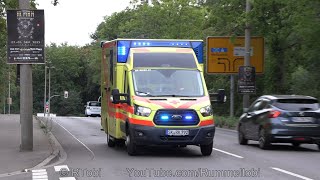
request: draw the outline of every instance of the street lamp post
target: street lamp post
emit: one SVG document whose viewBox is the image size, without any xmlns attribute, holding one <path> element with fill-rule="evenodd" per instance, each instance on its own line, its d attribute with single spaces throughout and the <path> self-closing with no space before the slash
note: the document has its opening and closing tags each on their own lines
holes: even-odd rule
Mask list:
<svg viewBox="0 0 320 180">
<path fill-rule="evenodd" d="M 46 90 L 47 76 L 47 67 L 46 65 L 44 71 L 45 71 L 44 75 L 45 73 L 45 81 L 44 96 L 44 118 L 46 115 Z"/>
</svg>

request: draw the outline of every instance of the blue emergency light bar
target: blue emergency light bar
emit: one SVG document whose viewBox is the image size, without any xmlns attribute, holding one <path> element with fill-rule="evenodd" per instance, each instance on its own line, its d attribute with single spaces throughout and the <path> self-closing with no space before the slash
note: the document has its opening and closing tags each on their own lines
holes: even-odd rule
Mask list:
<svg viewBox="0 0 320 180">
<path fill-rule="evenodd" d="M 143 47 L 174 47 L 189 48 L 193 48 L 198 60 L 198 63 L 203 64 L 203 42 L 201 41 L 175 41 L 167 40 L 169 41 L 145 40 L 121 40 L 117 42 L 118 56 L 117 62 L 122 63 L 126 63 L 130 48 Z"/>
</svg>

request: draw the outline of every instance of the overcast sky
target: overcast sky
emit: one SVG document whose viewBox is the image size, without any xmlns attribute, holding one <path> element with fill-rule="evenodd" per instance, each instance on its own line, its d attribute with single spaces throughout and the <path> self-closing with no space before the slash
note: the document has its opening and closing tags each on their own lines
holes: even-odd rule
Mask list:
<svg viewBox="0 0 320 180">
<path fill-rule="evenodd" d="M 114 12 L 119 12 L 125 9 L 129 4 L 130 0 L 59 0 L 59 4 L 57 6 L 53 6 L 50 2 L 54 0 L 35 0 L 39 4 L 37 9 L 43 9 L 45 13 L 45 40 L 46 44 L 53 42 L 59 44 L 66 42 L 70 45 L 75 45 L 82 46 L 86 44 L 91 42 L 90 35 L 92 33 L 95 31 L 97 26 L 103 21 L 103 16 L 110 15 Z"/>
</svg>

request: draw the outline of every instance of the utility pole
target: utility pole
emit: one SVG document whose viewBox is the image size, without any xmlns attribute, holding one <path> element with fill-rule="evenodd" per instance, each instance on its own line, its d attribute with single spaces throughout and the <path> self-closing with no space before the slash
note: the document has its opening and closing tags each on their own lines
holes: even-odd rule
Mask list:
<svg viewBox="0 0 320 180">
<path fill-rule="evenodd" d="M 49 90 L 48 95 L 49 93 L 48 98 L 49 96 L 48 103 L 48 111 L 49 115 L 47 116 L 50 116 L 51 104 L 50 98 L 51 100 L 50 95 L 51 97 L 51 67 L 49 67 L 49 87 L 48 92 Z"/>
<path fill-rule="evenodd" d="M 244 66 L 250 66 L 250 41 L 251 37 L 250 33 L 251 29 L 250 24 L 248 19 L 246 20 L 245 37 L 245 57 Z M 249 94 L 244 94 L 243 97 L 243 109 L 248 108 L 249 106 Z M 248 15 L 251 9 L 251 7 L 250 0 L 246 0 L 246 14 Z"/>
<path fill-rule="evenodd" d="M 8 80 L 9 80 L 8 85 L 8 89 L 9 87 L 8 92 L 8 97 L 7 101 L 8 105 L 8 113 L 10 116 L 11 102 L 11 83 L 10 85 L 11 81 L 11 73 L 10 64 L 9 67 L 9 73 L 8 77 L 9 75 Z"/>
<path fill-rule="evenodd" d="M 234 83 L 235 85 L 234 80 L 234 75 L 232 75 L 234 74 L 230 75 L 230 117 L 233 117 L 234 115 L 234 90 L 235 88 L 234 85 L 235 87 Z"/>
<path fill-rule="evenodd" d="M 47 68 L 46 64 L 44 69 L 45 73 L 45 81 L 44 96 L 44 118 L 46 115 L 46 88 L 47 90 L 46 86 L 47 80 L 46 74 L 47 76 Z"/>
<path fill-rule="evenodd" d="M 20 71 L 21 75 L 20 80 L 20 119 L 21 135 L 21 139 L 20 150 L 23 151 L 32 151 L 33 149 L 33 97 L 32 76 L 32 64 L 21 64 L 20 67 Z M 30 9 L 30 4 L 29 0 L 19 0 L 19 8 L 22 9 Z"/>
</svg>

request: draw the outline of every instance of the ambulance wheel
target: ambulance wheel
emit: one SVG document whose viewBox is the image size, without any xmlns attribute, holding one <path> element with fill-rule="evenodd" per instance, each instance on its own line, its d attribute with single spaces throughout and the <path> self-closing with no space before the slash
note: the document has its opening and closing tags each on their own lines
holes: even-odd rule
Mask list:
<svg viewBox="0 0 320 180">
<path fill-rule="evenodd" d="M 204 145 L 200 145 L 201 152 L 203 156 L 210 156 L 212 152 L 213 148 L 213 142 L 209 143 L 211 144 Z"/>
<path fill-rule="evenodd" d="M 130 132 L 130 130 L 126 131 L 128 132 L 127 134 L 125 143 L 127 148 L 127 153 L 131 156 L 135 156 L 137 153 L 137 147 L 134 141 Z"/>
<path fill-rule="evenodd" d="M 116 144 L 115 141 L 111 139 L 109 134 L 107 134 L 107 141 L 108 147 L 115 147 Z"/>
</svg>

